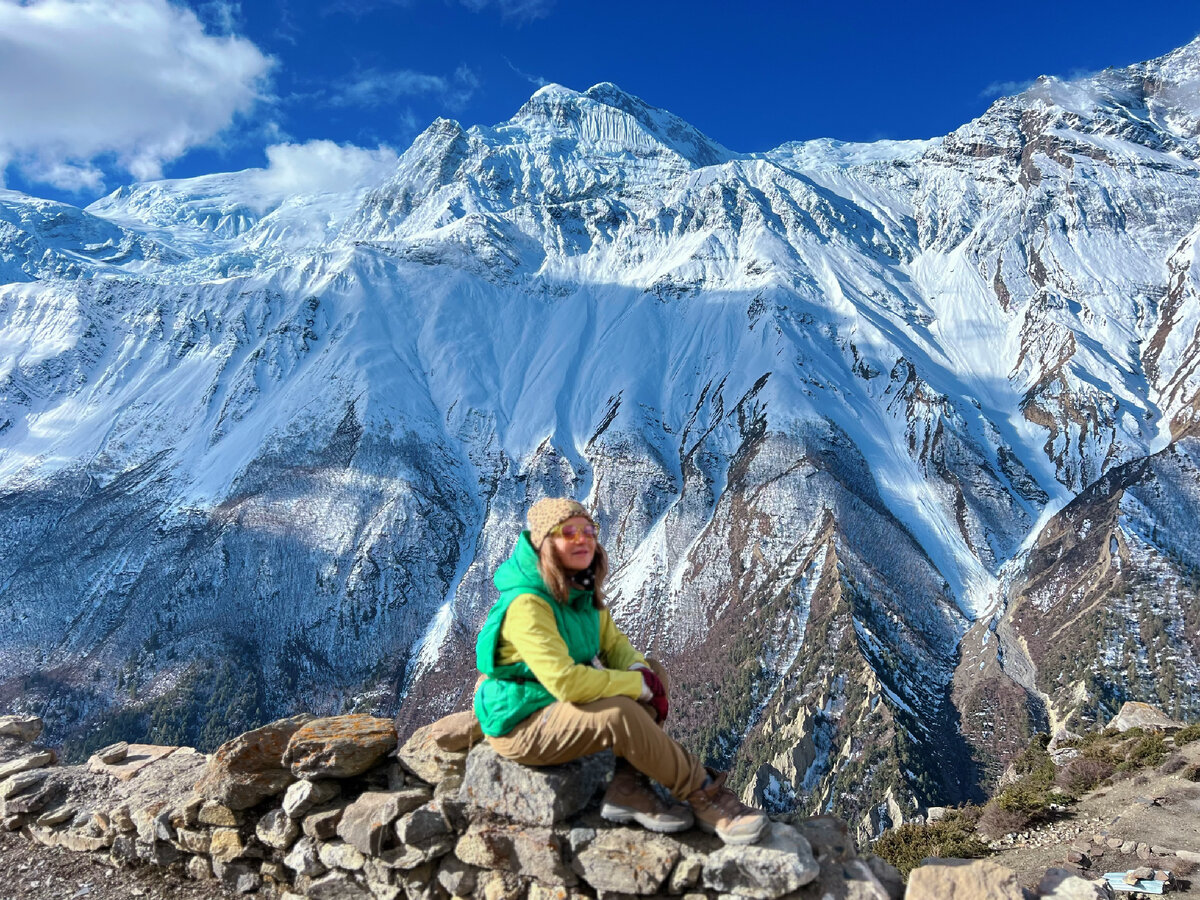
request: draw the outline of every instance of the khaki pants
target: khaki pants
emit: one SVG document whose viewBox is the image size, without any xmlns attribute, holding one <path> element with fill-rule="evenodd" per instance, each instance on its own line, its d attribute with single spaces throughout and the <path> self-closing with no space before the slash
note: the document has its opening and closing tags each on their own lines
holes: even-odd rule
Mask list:
<svg viewBox="0 0 1200 900">
<path fill-rule="evenodd" d="M 679 744 L 668 736 L 656 722 L 652 709 L 624 695 L 580 704 L 556 702 L 521 721 L 506 735 L 487 739 L 502 757 L 527 765 L 556 765 L 608 749 L 643 773 L 661 784 L 676 798 L 684 799 L 706 781 L 707 774 L 700 762 Z M 656 660 L 647 660 L 648 664 L 667 685 L 666 673 Z"/>
</svg>

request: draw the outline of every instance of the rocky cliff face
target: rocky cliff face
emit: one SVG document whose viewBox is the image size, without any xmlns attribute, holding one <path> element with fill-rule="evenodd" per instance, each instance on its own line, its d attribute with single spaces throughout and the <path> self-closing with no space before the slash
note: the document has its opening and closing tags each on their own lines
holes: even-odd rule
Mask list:
<svg viewBox="0 0 1200 900">
<path fill-rule="evenodd" d="M 676 673 L 676 731 L 764 803 L 840 811 L 869 833 L 930 803 L 971 796 L 1028 728 L 1166 692 L 1177 715 L 1195 714 L 1194 459 L 1200 312 L 1195 269 L 1198 43 L 1160 59 L 1069 83 L 1046 79 L 941 140 L 854 145 L 820 141 L 737 155 L 615 86 L 540 89 L 511 120 L 488 129 L 435 121 L 402 157 L 390 179 L 339 195 L 273 197 L 256 171 L 129 187 L 81 211 L 5 191 L 0 202 L 0 524 L 0 700 L 44 713 L 75 754 L 129 734 L 211 748 L 232 733 L 294 710 L 394 712 L 405 728 L 467 702 L 475 631 L 492 599 L 490 578 L 538 496 L 571 493 L 595 508 L 614 562 L 611 602 L 618 622 Z"/>
</svg>

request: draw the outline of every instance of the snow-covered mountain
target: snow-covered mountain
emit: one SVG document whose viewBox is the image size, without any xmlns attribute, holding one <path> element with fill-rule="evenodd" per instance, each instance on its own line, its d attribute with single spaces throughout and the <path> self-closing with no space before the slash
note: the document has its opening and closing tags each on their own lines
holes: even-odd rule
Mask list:
<svg viewBox="0 0 1200 900">
<path fill-rule="evenodd" d="M 467 701 L 475 631 L 493 598 L 490 579 L 538 496 L 571 493 L 595 508 L 615 565 L 611 601 L 617 621 L 675 672 L 675 732 L 735 774 L 762 803 L 838 808 L 872 831 L 925 803 L 971 796 L 1031 728 L 1094 715 L 1119 698 L 1156 696 L 1154 673 L 1170 662 L 1178 714 L 1200 708 L 1196 520 L 1200 185 L 1200 40 L 1157 60 L 1068 83 L 1046 78 L 943 139 L 854 145 L 822 140 L 740 155 L 612 85 L 541 88 L 509 121 L 488 129 L 434 121 L 383 181 L 336 192 L 286 194 L 261 170 L 125 187 L 84 210 L 0 192 L 0 445 L 0 693 L 7 704 L 46 709 L 75 749 L 99 744 L 115 729 L 202 743 L 296 709 L 375 708 L 413 724 Z"/>
</svg>

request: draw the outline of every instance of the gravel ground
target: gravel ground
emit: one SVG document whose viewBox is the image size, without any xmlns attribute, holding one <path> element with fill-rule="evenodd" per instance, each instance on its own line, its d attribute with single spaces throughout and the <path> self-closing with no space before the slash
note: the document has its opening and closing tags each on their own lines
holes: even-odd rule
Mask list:
<svg viewBox="0 0 1200 900">
<path fill-rule="evenodd" d="M 17 833 L 0 831 L 0 897 L 4 900 L 139 900 L 235 900 L 236 895 L 224 890 L 215 880 L 198 882 L 156 867 L 117 865 L 104 855 L 46 847 Z"/>
</svg>

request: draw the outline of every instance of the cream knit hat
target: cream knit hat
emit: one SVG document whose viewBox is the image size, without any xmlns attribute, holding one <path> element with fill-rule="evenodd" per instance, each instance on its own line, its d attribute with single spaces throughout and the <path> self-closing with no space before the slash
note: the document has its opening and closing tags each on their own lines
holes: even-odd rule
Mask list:
<svg viewBox="0 0 1200 900">
<path fill-rule="evenodd" d="M 551 530 L 561 523 L 575 516 L 582 516 L 595 524 L 589 512 L 577 501 L 567 498 L 544 498 L 533 505 L 528 512 L 527 517 L 530 534 L 530 540 L 535 549 L 539 550 L 544 539 Z"/>
</svg>

